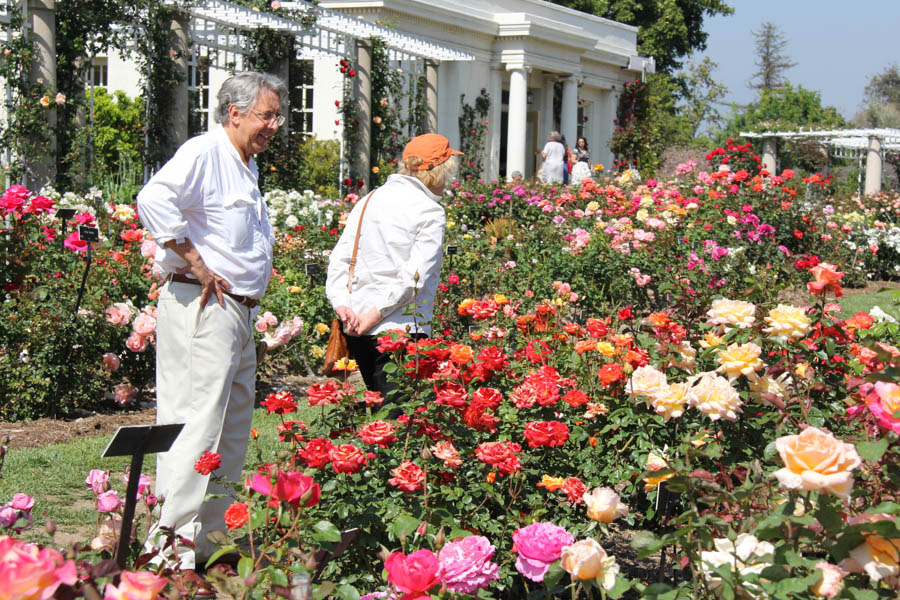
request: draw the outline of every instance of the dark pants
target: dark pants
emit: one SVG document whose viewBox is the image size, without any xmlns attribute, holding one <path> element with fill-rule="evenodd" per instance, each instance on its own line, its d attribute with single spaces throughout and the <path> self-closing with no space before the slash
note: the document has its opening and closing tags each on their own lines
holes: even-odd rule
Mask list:
<svg viewBox="0 0 900 600">
<path fill-rule="evenodd" d="M 396 389 L 397 385 L 387 380 L 387 375 L 384 371 L 384 366 L 393 360 L 391 353 L 382 353 L 377 350 L 377 336 L 364 335 L 359 337 L 347 336 L 348 349 L 351 358 L 355 360 L 368 390 L 380 392 L 383 398 L 387 399 L 388 393 Z"/>
<path fill-rule="evenodd" d="M 369 335 L 364 335 L 359 337 L 347 336 L 347 340 L 350 357 L 356 360 L 359 370 L 369 391 L 379 391 L 384 399 L 388 400 L 388 394 L 398 387 L 395 383 L 388 381 L 387 375 L 384 371 L 384 366 L 393 361 L 392 353 L 382 353 L 377 350 L 377 336 Z M 422 333 L 410 335 L 411 339 L 426 338 Z"/>
</svg>

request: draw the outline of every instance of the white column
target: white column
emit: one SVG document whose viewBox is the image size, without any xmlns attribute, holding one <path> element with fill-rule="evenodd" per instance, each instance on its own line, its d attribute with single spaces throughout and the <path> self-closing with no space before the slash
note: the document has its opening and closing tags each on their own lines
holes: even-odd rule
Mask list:
<svg viewBox="0 0 900 600">
<path fill-rule="evenodd" d="M 763 167 L 771 176 L 775 176 L 777 173 L 777 138 L 773 137 L 763 138 L 762 147 L 762 161 Z"/>
<path fill-rule="evenodd" d="M 539 146 L 542 148 L 549 132 L 555 129 L 554 109 L 554 94 L 555 84 L 557 77 L 551 74 L 546 74 L 543 78 L 542 103 L 540 117 L 540 125 L 541 129 L 538 133 Z"/>
<path fill-rule="evenodd" d="M 510 73 L 508 117 L 506 174 L 508 179 L 513 170 L 525 173 L 526 155 L 527 89 L 527 75 L 526 68 L 522 65 L 507 65 L 507 69 Z"/>
<path fill-rule="evenodd" d="M 499 177 L 501 140 L 502 102 L 502 78 L 503 74 L 500 67 L 492 67 L 490 73 L 490 106 L 488 120 L 488 159 L 486 163 L 486 171 L 485 176 L 488 181 Z"/>
<path fill-rule="evenodd" d="M 32 32 L 32 37 L 36 51 L 32 63 L 31 80 L 45 86 L 51 91 L 56 89 L 56 55 L 55 0 L 31 0 L 28 4 L 28 17 Z M 56 125 L 56 115 L 55 108 L 51 108 L 47 111 L 49 142 L 45 156 L 41 157 L 40 161 L 26 165 L 26 186 L 32 189 L 39 189 L 53 179 L 56 168 L 56 138 L 54 133 Z"/>
<path fill-rule="evenodd" d="M 169 39 L 170 49 L 176 53 L 174 60 L 176 70 L 180 80 L 171 91 L 173 100 L 168 118 L 169 119 L 171 135 L 168 146 L 165 150 L 166 158 L 172 157 L 180 146 L 188 139 L 189 130 L 188 125 L 188 118 L 190 109 L 188 87 L 188 53 L 190 49 L 190 17 L 185 13 L 177 12 L 169 24 Z"/>
<path fill-rule="evenodd" d="M 865 194 L 870 195 L 880 193 L 882 189 L 882 142 L 881 138 L 874 136 L 869 136 L 869 143 L 866 163 Z"/>
<path fill-rule="evenodd" d="M 372 65 L 372 51 L 371 42 L 364 40 L 357 40 L 357 67 L 356 86 L 357 117 L 359 121 L 357 146 L 354 150 L 356 156 L 351 158 L 355 163 L 354 171 L 356 176 L 364 181 L 360 193 L 368 191 L 369 187 L 371 163 L 371 123 L 372 115 L 371 111 L 372 91 L 371 85 Z"/>
<path fill-rule="evenodd" d="M 560 131 L 565 138 L 568 145 L 574 147 L 576 142 L 577 130 L 577 81 L 574 76 L 568 78 L 563 81 Z"/>
<path fill-rule="evenodd" d="M 425 60 L 425 105 L 426 103 L 424 130 L 425 133 L 438 133 L 438 67 L 437 62 L 430 60 Z"/>
<path fill-rule="evenodd" d="M 613 157 L 610 147 L 610 143 L 615 126 L 616 112 L 618 97 L 614 89 L 603 92 L 601 101 L 595 112 L 595 140 L 590 149 L 593 163 L 601 162 L 607 170 L 611 169 Z"/>
</svg>

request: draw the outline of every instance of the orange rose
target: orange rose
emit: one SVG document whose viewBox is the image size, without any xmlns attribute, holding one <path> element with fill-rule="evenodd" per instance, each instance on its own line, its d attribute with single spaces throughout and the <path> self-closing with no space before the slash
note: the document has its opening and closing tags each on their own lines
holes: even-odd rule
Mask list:
<svg viewBox="0 0 900 600">
<path fill-rule="evenodd" d="M 465 344 L 460 344 L 456 343 L 451 345 L 450 350 L 450 358 L 454 363 L 461 364 L 467 364 L 473 359 L 473 351 L 471 347 Z"/>
<path fill-rule="evenodd" d="M 247 505 L 239 502 L 230 505 L 226 510 L 224 514 L 225 523 L 231 531 L 242 528 L 248 521 L 250 516 Z"/>
</svg>

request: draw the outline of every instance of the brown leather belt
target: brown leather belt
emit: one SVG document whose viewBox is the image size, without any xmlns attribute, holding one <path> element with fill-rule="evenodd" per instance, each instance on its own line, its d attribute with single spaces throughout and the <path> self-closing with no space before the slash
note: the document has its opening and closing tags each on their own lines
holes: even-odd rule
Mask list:
<svg viewBox="0 0 900 600">
<path fill-rule="evenodd" d="M 235 294 L 222 290 L 224 294 L 234 299 L 243 305 L 251 309 L 255 307 L 258 303 L 258 300 L 244 296 Z M 203 285 L 196 279 L 187 277 L 186 275 L 178 274 L 170 274 L 167 279 L 174 282 L 196 285 Z"/>
</svg>

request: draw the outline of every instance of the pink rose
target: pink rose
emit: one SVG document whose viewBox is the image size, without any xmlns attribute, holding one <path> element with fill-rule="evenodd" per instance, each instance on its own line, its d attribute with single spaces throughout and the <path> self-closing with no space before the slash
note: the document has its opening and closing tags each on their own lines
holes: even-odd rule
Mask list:
<svg viewBox="0 0 900 600">
<path fill-rule="evenodd" d="M 842 580 L 849 573 L 840 567 L 824 561 L 819 561 L 815 566 L 815 568 L 822 571 L 822 579 L 817 583 L 810 587 L 810 592 L 817 596 L 827 598 L 834 598 L 839 595 L 843 587 Z"/>
<path fill-rule="evenodd" d="M 109 472 L 101 470 L 95 469 L 90 471 L 89 475 L 85 480 L 85 485 L 92 488 L 95 494 L 98 495 L 109 489 L 108 478 L 109 480 Z"/>
<path fill-rule="evenodd" d="M 13 500 L 7 505 L 16 510 L 25 511 L 30 511 L 35 502 L 33 498 L 23 493 L 16 493 L 13 498 Z"/>
<path fill-rule="evenodd" d="M 150 491 L 151 481 L 149 475 L 141 474 L 139 478 L 138 484 L 138 488 L 137 492 L 139 497 L 148 494 Z M 123 479 L 127 485 L 129 481 L 129 474 L 127 473 L 123 475 Z"/>
<path fill-rule="evenodd" d="M 125 344 L 128 349 L 136 353 L 145 351 L 150 340 L 146 337 L 141 335 L 134 330 L 129 336 Z"/>
<path fill-rule="evenodd" d="M 275 327 L 278 323 L 278 319 L 270 312 L 265 312 L 265 313 L 258 315 L 255 325 L 256 330 L 261 333 L 266 333 L 270 327 Z"/>
<path fill-rule="evenodd" d="M 786 436 L 776 439 L 776 447 L 785 466 L 774 473 L 782 487 L 790 490 L 815 491 L 834 494 L 841 498 L 848 498 L 853 485 L 852 471 L 862 463 L 854 445 L 837 440 L 831 433 L 813 427 L 809 427 L 798 435 Z"/>
<path fill-rule="evenodd" d="M 134 314 L 133 310 L 127 303 L 116 303 L 106 309 L 106 318 L 108 322 L 114 325 L 123 326 L 129 324 Z"/>
<path fill-rule="evenodd" d="M 78 580 L 76 567 L 73 560 L 65 560 L 62 554 L 52 548 L 40 549 L 37 545 L 25 543 L 7 536 L 0 536 L 0 590 L 3 590 L 4 598 L 24 598 L 47 599 L 53 597 L 59 585 L 74 585 Z"/>
<path fill-rule="evenodd" d="M 19 512 L 7 505 L 0 508 L 0 527 L 5 528 L 11 528 L 19 519 Z"/>
<path fill-rule="evenodd" d="M 156 318 L 146 313 L 142 313 L 136 317 L 133 323 L 133 332 L 145 337 L 148 337 L 156 332 Z"/>
<path fill-rule="evenodd" d="M 900 386 L 894 383 L 880 381 L 874 384 L 874 393 L 867 395 L 867 406 L 869 410 L 876 419 L 878 426 L 884 431 L 892 431 L 900 436 L 900 418 L 894 418 L 894 414 L 900 410 Z"/>
<path fill-rule="evenodd" d="M 109 513 L 116 511 L 122 506 L 123 502 L 118 496 L 116 490 L 109 490 L 97 496 L 97 508 L 98 512 Z"/>
<path fill-rule="evenodd" d="M 112 353 L 105 353 L 102 358 L 102 368 L 106 371 L 110 373 L 116 372 L 120 366 L 120 359 L 116 354 Z"/>
<path fill-rule="evenodd" d="M 115 402 L 123 406 L 128 404 L 134 400 L 137 392 L 136 388 L 127 383 L 123 382 L 114 387 L 114 398 Z"/>
<path fill-rule="evenodd" d="M 491 545 L 487 538 L 480 536 L 469 536 L 448 543 L 442 547 L 438 555 L 441 573 L 441 581 L 450 592 L 459 594 L 476 595 L 479 589 L 485 589 L 489 586 L 491 581 L 498 579 L 498 565 L 490 561 L 495 551 L 495 547 Z"/>
<path fill-rule="evenodd" d="M 123 571 L 120 575 L 121 579 L 118 587 L 108 584 L 105 590 L 105 600 L 155 600 L 168 583 L 167 579 L 148 571 L 136 572 Z"/>
<path fill-rule="evenodd" d="M 527 578 L 538 582 L 542 581 L 551 564 L 560 558 L 563 547 L 574 543 L 574 537 L 564 529 L 549 522 L 536 522 L 518 530 L 513 535 L 515 549 L 518 554 L 516 562 L 516 569 Z"/>
<path fill-rule="evenodd" d="M 145 258 L 153 258 L 157 252 L 158 246 L 153 240 L 145 238 L 142 242 L 140 251 L 141 255 Z"/>
</svg>

